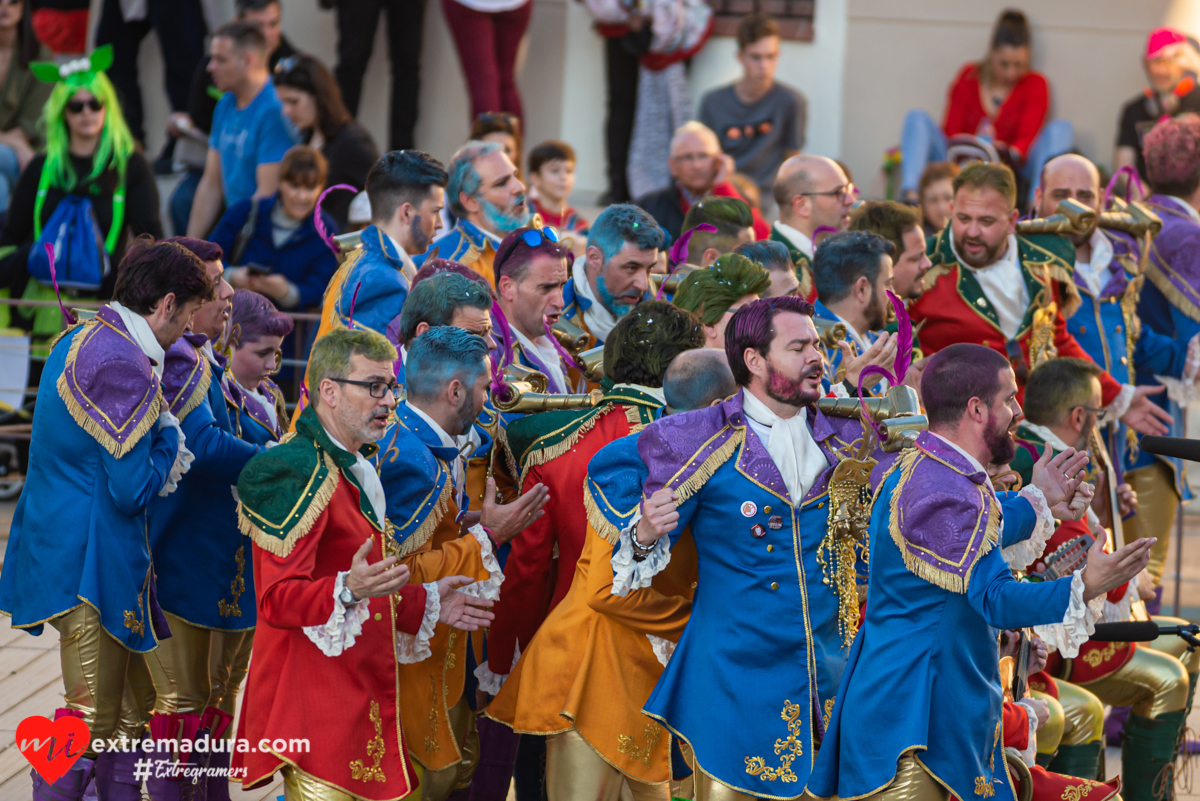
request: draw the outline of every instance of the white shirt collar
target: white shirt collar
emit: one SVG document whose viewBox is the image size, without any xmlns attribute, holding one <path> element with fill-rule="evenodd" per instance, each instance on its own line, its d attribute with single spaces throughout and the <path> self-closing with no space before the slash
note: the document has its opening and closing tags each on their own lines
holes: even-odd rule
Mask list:
<svg viewBox="0 0 1200 801">
<path fill-rule="evenodd" d="M 579 256 L 574 262 L 572 270 L 572 278 L 577 294 L 591 302 L 590 307 L 584 311 L 584 320 L 589 331 L 603 343 L 616 325 L 617 319 L 598 299 L 592 289 L 586 273 L 586 256 Z"/>
<path fill-rule="evenodd" d="M 548 376 L 552 383 L 552 390 L 559 391 L 564 393 L 568 391 L 568 383 L 560 362 L 559 354 L 552 344 L 544 336 L 540 338 L 545 344 L 540 344 L 526 336 L 510 323 L 510 329 L 523 349 L 529 350 L 536 354 L 552 375 Z"/>
<path fill-rule="evenodd" d="M 781 418 L 748 390 L 743 390 L 743 408 L 750 426 L 754 432 L 763 442 L 783 480 L 793 505 L 799 506 L 808 490 L 812 488 L 821 474 L 828 466 L 828 461 L 813 437 L 808 425 L 806 412 L 803 408 L 790 418 Z"/>
<path fill-rule="evenodd" d="M 356 451 L 352 452 L 325 428 L 325 432 L 333 444 L 345 451 L 355 456 L 355 464 L 349 467 L 366 495 L 378 522 L 383 525 L 386 513 L 386 496 L 380 478 L 372 465 L 362 454 Z"/>
<path fill-rule="evenodd" d="M 406 405 L 434 431 L 443 446 L 457 449 L 458 445 L 452 437 L 442 428 L 438 422 L 418 407 L 414 405 L 409 401 L 405 401 Z"/>
<path fill-rule="evenodd" d="M 981 463 L 972 455 L 960 446 L 941 435 L 931 431 L 930 433 L 952 448 L 964 457 L 975 471 L 982 472 L 986 475 L 987 471 Z"/>
<path fill-rule="evenodd" d="M 111 301 L 109 305 L 120 317 L 128 333 L 141 350 L 153 363 L 152 368 L 157 375 L 161 379 L 163 372 L 165 356 L 165 351 L 157 340 L 149 324 L 143 316 L 125 307 L 117 301 Z"/>
<path fill-rule="evenodd" d="M 1196 221 L 1200 223 L 1200 214 L 1188 201 L 1176 196 L 1166 196 L 1175 201 L 1177 205 Z"/>
<path fill-rule="evenodd" d="M 803 253 L 811 259 L 814 252 L 813 242 L 811 238 L 802 232 L 782 222 L 776 221 L 774 226 L 795 248 Z"/>
<path fill-rule="evenodd" d="M 402 268 L 401 272 L 410 283 L 416 275 L 417 268 L 410 256 L 397 240 L 389 234 L 384 234 L 395 248 L 399 255 L 402 264 Z"/>
<path fill-rule="evenodd" d="M 268 417 L 273 427 L 277 427 L 278 423 L 277 410 L 273 399 L 269 399 L 261 392 L 257 389 L 252 389 L 242 388 L 252 402 L 258 403 Z"/>
<path fill-rule="evenodd" d="M 1042 438 L 1045 443 L 1057 452 L 1066 451 L 1070 447 L 1061 438 L 1048 428 L 1025 421 L 1023 427 L 1029 431 Z"/>
<path fill-rule="evenodd" d="M 482 440 L 474 425 L 470 426 L 467 432 L 457 437 L 452 437 L 431 417 L 421 409 L 406 400 L 406 406 L 430 426 L 441 442 L 442 446 L 454 449 L 459 453 L 451 466 L 455 487 L 461 491 L 465 489 L 465 460 L 481 446 Z"/>
<path fill-rule="evenodd" d="M 1076 259 L 1076 272 L 1085 282 L 1090 293 L 1095 296 L 1100 295 L 1106 282 L 1106 274 L 1113 259 L 1114 253 L 1111 243 L 1101 230 L 1097 229 L 1093 233 L 1090 240 L 1090 244 L 1092 249 L 1090 262 L 1081 262 Z"/>
<path fill-rule="evenodd" d="M 1001 331 L 1008 340 L 1013 340 L 1019 331 L 1030 303 L 1029 293 L 1020 267 L 1018 245 L 1015 235 L 1009 234 L 1004 255 L 991 264 L 981 268 L 973 268 L 966 265 L 958 255 L 951 236 L 951 247 L 956 258 L 973 274 L 995 312 Z"/>
</svg>

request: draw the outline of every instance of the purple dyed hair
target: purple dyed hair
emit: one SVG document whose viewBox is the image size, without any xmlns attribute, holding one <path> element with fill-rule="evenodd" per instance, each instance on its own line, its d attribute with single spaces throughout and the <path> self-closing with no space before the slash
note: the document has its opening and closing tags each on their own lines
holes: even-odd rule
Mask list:
<svg viewBox="0 0 1200 801">
<path fill-rule="evenodd" d="M 1144 137 L 1143 148 L 1146 164 L 1146 178 L 1155 192 L 1169 195 L 1186 196 L 1194 192 L 1200 180 L 1200 117 L 1192 112 L 1160 121 Z"/>
<path fill-rule="evenodd" d="M 495 293 L 485 277 L 471 268 L 457 261 L 439 258 L 435 258 L 424 263 L 414 277 L 409 291 L 423 280 L 439 273 L 448 272 L 453 272 L 487 287 L 494 299 Z"/>
<path fill-rule="evenodd" d="M 572 257 L 570 250 L 543 237 L 538 245 L 531 247 L 524 241 L 523 236 L 527 231 L 541 231 L 529 225 L 512 231 L 497 247 L 493 263 L 494 274 L 498 285 L 500 278 L 506 276 L 518 281 L 523 278 L 532 259 L 539 254 L 559 259 L 568 260 Z"/>
<path fill-rule="evenodd" d="M 224 254 L 221 245 L 205 240 L 183 236 L 177 236 L 163 240 L 178 244 L 195 254 L 202 261 L 207 262 L 222 259 Z"/>
<path fill-rule="evenodd" d="M 929 358 L 921 377 L 921 395 L 930 427 L 955 427 L 961 419 L 971 398 L 979 398 L 990 406 L 1001 389 L 1000 375 L 1004 369 L 1012 369 L 1007 358 L 992 348 L 970 343 L 958 343 L 940 350 Z"/>
<path fill-rule="evenodd" d="M 727 326 L 725 333 L 725 351 L 735 380 L 739 386 L 747 386 L 751 378 L 751 373 L 745 362 L 744 353 L 747 348 L 752 348 L 765 356 L 775 335 L 773 320 L 779 314 L 786 312 L 796 313 L 811 317 L 815 307 L 801 298 L 786 296 L 759 299 L 746 304 L 736 311 Z"/>
<path fill-rule="evenodd" d="M 279 312 L 269 299 L 258 293 L 245 289 L 237 289 L 233 296 L 229 321 L 231 344 L 235 347 L 242 347 L 259 340 L 265 336 L 285 336 L 292 332 L 294 325 L 293 320 L 285 314 Z"/>
</svg>

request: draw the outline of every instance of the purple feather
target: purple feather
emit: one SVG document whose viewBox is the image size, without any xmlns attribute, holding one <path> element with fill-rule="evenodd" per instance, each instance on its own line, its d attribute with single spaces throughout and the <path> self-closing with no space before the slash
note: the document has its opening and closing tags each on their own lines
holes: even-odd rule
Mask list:
<svg viewBox="0 0 1200 801">
<path fill-rule="evenodd" d="M 1128 175 L 1128 180 L 1126 185 L 1125 200 L 1129 200 L 1130 189 L 1135 183 L 1139 193 L 1143 198 L 1147 194 L 1144 186 L 1136 169 L 1133 165 L 1125 165 L 1115 171 L 1106 187 L 1102 198 L 1101 209 L 1106 208 L 1108 199 L 1112 194 L 1118 181 L 1122 175 Z"/>
<path fill-rule="evenodd" d="M 493 360 L 491 367 L 492 380 L 491 385 L 492 393 L 502 399 L 507 397 L 509 392 L 503 371 L 504 368 L 512 364 L 514 357 L 515 341 L 507 318 L 498 303 L 494 302 L 492 312 L 496 319 L 498 332 L 500 336 L 500 358 Z"/>
<path fill-rule="evenodd" d="M 861 371 L 858 383 L 858 391 L 862 412 L 862 419 L 872 427 L 882 440 L 884 430 L 870 417 L 865 400 L 864 383 L 869 376 L 879 376 L 888 380 L 892 387 L 902 384 L 912 360 L 913 342 L 913 331 L 911 321 L 903 302 L 899 297 L 889 290 L 888 295 L 897 316 L 896 355 L 893 365 L 894 371 L 889 371 L 881 366 L 869 365 Z"/>
<path fill-rule="evenodd" d="M 813 231 L 812 240 L 815 241 L 818 236 L 824 233 L 836 234 L 840 232 L 840 229 L 831 226 L 823 225 L 818 227 Z"/>
<path fill-rule="evenodd" d="M 331 250 L 336 254 L 340 253 L 340 249 L 337 243 L 328 232 L 322 220 L 322 204 L 326 196 L 331 192 L 335 190 L 348 190 L 356 193 L 359 191 L 356 187 L 346 184 L 337 184 L 324 190 L 319 197 L 314 209 L 313 216 L 314 225 L 319 235 Z"/>
<path fill-rule="evenodd" d="M 714 225 L 707 223 L 701 223 L 696 226 L 681 234 L 679 238 L 672 246 L 669 252 L 668 258 L 670 263 L 673 267 L 686 262 L 688 254 L 688 244 L 693 235 L 696 231 L 715 232 L 718 230 Z"/>
<path fill-rule="evenodd" d="M 576 360 L 562 345 L 554 335 L 552 329 L 552 324 L 543 316 L 544 329 L 546 336 L 553 344 L 560 357 L 564 362 L 565 365 L 570 366 L 578 364 Z"/>
<path fill-rule="evenodd" d="M 348 329 L 354 329 L 354 312 L 359 291 L 361 288 L 361 281 L 359 281 L 355 288 L 350 305 L 348 317 Z"/>
<path fill-rule="evenodd" d="M 78 320 L 77 316 L 71 311 L 65 308 L 61 299 L 60 289 L 56 277 L 54 249 L 53 244 L 47 243 L 44 246 L 48 257 L 49 265 L 49 270 L 51 275 L 52 283 L 58 304 L 63 315 L 69 324 L 75 324 Z"/>
</svg>

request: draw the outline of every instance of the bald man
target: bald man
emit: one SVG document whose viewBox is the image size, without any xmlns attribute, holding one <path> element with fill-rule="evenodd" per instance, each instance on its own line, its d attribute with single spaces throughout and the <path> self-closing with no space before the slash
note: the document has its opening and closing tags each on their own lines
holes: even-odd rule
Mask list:
<svg viewBox="0 0 1200 801">
<path fill-rule="evenodd" d="M 810 267 L 814 249 L 813 239 L 816 231 L 823 226 L 845 232 L 849 226 L 851 206 L 854 202 L 854 187 L 838 164 L 831 159 L 819 156 L 798 155 L 786 160 L 779 169 L 774 186 L 774 197 L 779 209 L 779 220 L 774 224 L 770 238 L 786 245 L 796 267 L 802 294 L 811 302 L 816 296 Z"/>
<path fill-rule="evenodd" d="M 727 179 L 733 171 L 733 160 L 722 153 L 716 133 L 698 121 L 690 121 L 677 129 L 672 139 L 669 166 L 672 182 L 669 186 L 646 194 L 637 199 L 636 204 L 650 213 L 674 240 L 680 236 L 685 216 L 693 203 L 708 195 L 731 197 L 746 200 Z M 766 238 L 771 231 L 757 209 L 751 206 L 756 240 Z"/>
<path fill-rule="evenodd" d="M 1084 234 L 1070 237 L 1076 249 L 1075 282 L 1083 299 L 1079 309 L 1067 321 L 1068 329 L 1092 359 L 1123 384 L 1157 384 L 1156 376 L 1174 379 L 1179 390 L 1194 383 L 1194 368 L 1186 370 L 1187 351 L 1200 335 L 1173 338 L 1158 331 L 1152 321 L 1139 321 L 1136 301 L 1144 278 L 1139 278 L 1140 243 L 1124 233 L 1095 228 Z M 1126 479 L 1142 497 L 1141 512 L 1126 522 L 1126 537 L 1159 536 L 1153 551 L 1143 591 L 1160 583 L 1169 548 L 1174 512 L 1183 491 L 1179 464 L 1139 451 L 1130 453 L 1124 425 L 1109 420 L 1115 426 L 1105 429 L 1110 449 L 1124 465 Z M 1096 167 L 1085 157 L 1069 153 L 1049 161 L 1043 170 L 1041 184 L 1035 194 L 1035 206 L 1041 216 L 1049 216 L 1063 199 L 1073 199 L 1099 212 L 1101 199 L 1100 175 Z M 1159 208 L 1160 217 L 1171 213 Z"/>
<path fill-rule="evenodd" d="M 666 404 L 663 414 L 669 414 L 712 406 L 737 392 L 737 386 L 728 363 L 728 357 L 724 351 L 710 348 L 686 350 L 673 359 L 664 375 L 663 387 Z"/>
</svg>

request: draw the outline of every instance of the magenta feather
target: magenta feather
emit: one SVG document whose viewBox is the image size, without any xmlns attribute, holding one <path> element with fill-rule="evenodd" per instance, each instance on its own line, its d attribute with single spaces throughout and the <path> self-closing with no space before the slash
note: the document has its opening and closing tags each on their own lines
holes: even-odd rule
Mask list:
<svg viewBox="0 0 1200 801">
<path fill-rule="evenodd" d="M 1133 165 L 1125 165 L 1114 172 L 1104 191 L 1100 208 L 1102 209 L 1106 208 L 1108 199 L 1112 194 L 1118 181 L 1122 175 L 1128 175 L 1129 179 L 1126 185 L 1125 200 L 1128 200 L 1130 187 L 1136 184 L 1139 193 L 1144 197 L 1146 196 L 1145 188 L 1136 169 Z"/>
<path fill-rule="evenodd" d="M 326 188 L 320 195 L 314 208 L 313 217 L 314 225 L 319 235 L 331 250 L 336 254 L 340 253 L 340 249 L 337 243 L 328 232 L 323 222 L 321 213 L 323 201 L 328 194 L 335 190 L 348 190 L 356 193 L 359 191 L 356 187 L 346 184 L 339 184 Z"/>
<path fill-rule="evenodd" d="M 576 365 L 576 359 L 562 345 L 554 335 L 549 320 L 543 317 L 544 329 L 546 336 L 553 344 L 560 357 L 564 362 L 565 365 L 570 366 Z"/>
<path fill-rule="evenodd" d="M 354 312 L 359 291 L 363 282 L 359 281 L 356 285 L 352 298 L 349 310 L 348 319 L 348 329 L 354 329 Z"/>
<path fill-rule="evenodd" d="M 492 379 L 491 386 L 491 392 L 502 399 L 507 397 L 509 391 L 503 370 L 513 362 L 515 350 L 515 340 L 512 334 L 509 322 L 498 303 L 494 302 L 492 309 L 497 324 L 496 328 L 500 338 L 500 359 L 492 359 L 491 372 Z"/>
<path fill-rule="evenodd" d="M 892 372 L 878 365 L 869 365 L 861 371 L 858 383 L 858 393 L 862 410 L 862 419 L 870 425 L 882 439 L 883 435 L 882 427 L 877 424 L 870 415 L 865 400 L 864 384 L 869 376 L 879 376 L 888 380 L 893 387 L 902 384 L 912 360 L 913 344 L 913 330 L 910 318 L 902 300 L 888 289 L 888 295 L 897 316 L 896 354 Z"/>
<path fill-rule="evenodd" d="M 63 305 L 59 286 L 57 282 L 55 265 L 54 246 L 47 242 L 44 246 L 48 257 L 49 267 L 53 287 L 59 307 L 64 317 L 69 324 L 75 324 L 78 320 L 77 316 Z"/>
<path fill-rule="evenodd" d="M 673 267 L 686 262 L 688 254 L 688 244 L 693 235 L 697 231 L 716 232 L 718 229 L 714 225 L 707 223 L 701 223 L 696 226 L 681 234 L 679 238 L 672 246 L 669 252 L 668 258 L 670 263 Z"/>
</svg>

